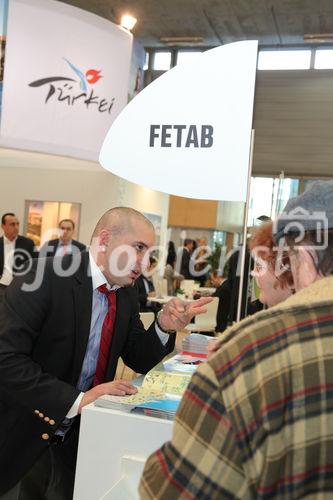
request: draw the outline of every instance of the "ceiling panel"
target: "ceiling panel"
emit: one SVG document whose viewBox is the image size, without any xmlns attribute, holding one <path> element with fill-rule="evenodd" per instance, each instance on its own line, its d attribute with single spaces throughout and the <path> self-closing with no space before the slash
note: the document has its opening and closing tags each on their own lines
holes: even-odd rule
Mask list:
<svg viewBox="0 0 333 500">
<path fill-rule="evenodd" d="M 224 43 L 257 37 L 261 45 L 280 45 L 303 44 L 303 35 L 307 33 L 333 33 L 333 0 L 187 0 L 57 0 L 85 9 L 119 24 L 121 14 L 128 11 L 139 20 L 133 32 L 145 47 L 161 47 L 160 37 L 202 36 L 204 40 L 203 46 L 214 46 Z"/>
</svg>

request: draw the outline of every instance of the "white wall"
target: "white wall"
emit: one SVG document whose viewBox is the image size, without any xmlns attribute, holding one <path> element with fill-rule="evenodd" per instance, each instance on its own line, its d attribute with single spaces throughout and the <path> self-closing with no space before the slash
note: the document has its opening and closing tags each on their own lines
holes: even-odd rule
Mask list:
<svg viewBox="0 0 333 500">
<path fill-rule="evenodd" d="M 162 215 L 162 224 L 161 237 L 165 236 L 167 223 L 169 196 L 128 182 L 107 172 L 96 164 L 96 170 L 67 170 L 63 168 L 59 170 L 43 168 L 19 167 L 0 167 L 0 214 L 7 212 L 14 212 L 18 217 L 21 223 L 21 232 L 23 227 L 25 200 L 64 201 L 81 203 L 81 219 L 79 233 L 79 240 L 88 245 L 92 231 L 97 221 L 104 212 L 113 206 L 129 206 L 141 211 Z M 60 159 L 64 163 L 66 159 Z"/>
</svg>

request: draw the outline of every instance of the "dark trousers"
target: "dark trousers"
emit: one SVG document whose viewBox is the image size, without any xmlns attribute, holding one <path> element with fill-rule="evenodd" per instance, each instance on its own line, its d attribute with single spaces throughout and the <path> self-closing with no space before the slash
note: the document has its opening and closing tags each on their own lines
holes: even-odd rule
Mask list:
<svg viewBox="0 0 333 500">
<path fill-rule="evenodd" d="M 78 438 L 78 429 L 73 430 L 67 440 L 59 444 L 51 444 L 45 452 L 40 457 L 22 480 L 12 489 L 4 495 L 0 496 L 0 500 L 72 500 L 73 496 Z"/>
</svg>

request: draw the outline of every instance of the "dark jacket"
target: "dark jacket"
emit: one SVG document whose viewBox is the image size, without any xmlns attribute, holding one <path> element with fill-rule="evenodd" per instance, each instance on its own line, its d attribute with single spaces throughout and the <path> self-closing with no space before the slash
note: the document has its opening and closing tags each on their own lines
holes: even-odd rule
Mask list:
<svg viewBox="0 0 333 500">
<path fill-rule="evenodd" d="M 154 286 L 152 282 L 148 279 L 142 275 L 140 275 L 135 282 L 136 289 L 137 287 L 140 312 L 150 312 L 157 313 L 161 308 L 160 304 L 150 301 L 145 286 L 145 281 L 148 285 L 149 293 L 154 291 Z"/>
<path fill-rule="evenodd" d="M 79 268 L 72 276 L 60 277 L 54 272 L 54 258 L 38 259 L 34 260 L 34 269 L 25 277 L 16 277 L 7 289 L 0 310 L 0 495 L 15 485 L 29 469 L 47 447 L 53 434 L 63 420 L 79 394 L 76 388 L 82 367 L 90 331 L 92 300 L 92 281 L 89 275 L 89 257 L 86 251 L 73 258 L 79 261 Z M 111 381 L 115 374 L 118 358 L 122 357 L 125 364 L 137 372 L 144 373 L 158 363 L 165 355 L 173 350 L 175 339 L 172 334 L 167 344 L 163 347 L 153 325 L 146 332 L 139 318 L 137 293 L 134 287 L 122 288 L 117 291 L 117 313 L 105 381 Z M 34 282 L 37 266 L 45 265 L 42 282 L 35 291 L 22 291 L 22 285 Z M 44 420 L 45 416 L 54 421 L 54 426 Z M 65 255 L 64 259 L 73 257 Z"/>
<path fill-rule="evenodd" d="M 140 275 L 135 282 L 135 285 L 137 289 L 138 293 L 138 298 L 140 306 L 140 310 L 142 311 L 146 308 L 147 304 L 148 296 L 145 285 L 145 281 L 148 285 L 149 292 L 153 292 L 154 291 L 154 287 L 152 282 L 144 277 L 143 275 Z"/>
<path fill-rule="evenodd" d="M 48 240 L 41 248 L 40 251 L 40 256 L 42 257 L 46 257 L 55 256 L 59 245 L 59 239 Z M 72 246 L 78 248 L 80 252 L 86 250 L 86 246 L 78 241 L 74 240 L 71 240 L 71 242 Z M 46 252 L 46 250 L 47 246 L 48 248 Z"/>
<path fill-rule="evenodd" d="M 190 271 L 190 266 L 191 254 L 184 246 L 183 250 L 181 263 L 180 274 L 184 276 L 184 279 L 195 279 L 192 275 Z"/>
<path fill-rule="evenodd" d="M 30 239 L 20 235 L 16 238 L 15 245 L 14 262 L 13 271 L 13 275 L 19 273 L 23 266 L 29 259 L 37 256 L 34 250 L 34 242 Z M 4 237 L 0 237 L 0 279 L 3 273 L 4 263 Z"/>
<path fill-rule="evenodd" d="M 228 320 L 230 308 L 231 298 L 231 291 L 229 283 L 229 280 L 226 279 L 216 290 L 213 295 L 214 297 L 218 297 L 219 299 L 217 314 L 216 321 L 217 321 L 216 328 L 216 332 L 223 332 L 227 328 L 228 324 Z"/>
<path fill-rule="evenodd" d="M 240 279 L 241 259 L 241 251 L 242 247 L 238 247 L 229 259 L 228 280 L 231 293 L 231 298 L 229 316 L 229 321 L 231 322 L 236 321 L 237 315 Z M 247 316 L 248 296 L 248 292 L 250 280 L 250 273 L 253 268 L 253 260 L 247 247 L 246 246 L 245 261 L 244 274 L 242 292 L 242 299 L 240 319 L 242 319 Z"/>
</svg>

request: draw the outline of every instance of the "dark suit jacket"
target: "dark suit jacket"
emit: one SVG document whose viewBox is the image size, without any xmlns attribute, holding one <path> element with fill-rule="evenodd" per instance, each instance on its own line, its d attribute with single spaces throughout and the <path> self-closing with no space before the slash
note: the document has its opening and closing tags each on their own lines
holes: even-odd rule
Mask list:
<svg viewBox="0 0 333 500">
<path fill-rule="evenodd" d="M 40 250 L 40 255 L 43 257 L 55 256 L 57 250 L 59 245 L 59 239 L 54 239 L 46 242 Z M 72 246 L 78 248 L 80 252 L 86 250 L 86 246 L 78 241 L 74 240 L 71 241 Z M 49 247 L 48 251 L 46 251 L 46 247 Z"/>
<path fill-rule="evenodd" d="M 231 297 L 229 317 L 229 321 L 236 321 L 238 304 L 238 299 L 240 279 L 241 255 L 241 247 L 239 247 L 232 255 L 229 260 L 228 276 L 228 280 L 231 291 Z M 253 268 L 253 260 L 247 247 L 246 246 L 245 263 L 242 295 L 241 313 L 240 320 L 247 316 L 248 296 L 248 291 L 250 279 L 250 273 Z"/>
<path fill-rule="evenodd" d="M 184 279 L 194 279 L 194 278 L 190 272 L 190 263 L 191 255 L 189 251 L 185 248 L 183 250 L 181 263 L 180 274 L 184 276 Z"/>
<path fill-rule="evenodd" d="M 146 279 L 144 276 L 140 275 L 135 282 L 135 285 L 137 289 L 138 293 L 138 298 L 140 306 L 141 311 L 145 309 L 147 302 L 148 296 L 145 285 L 145 282 L 147 282 L 149 291 L 150 292 L 154 291 L 154 287 L 151 281 Z"/>
<path fill-rule="evenodd" d="M 212 297 L 218 297 L 219 299 L 217 314 L 216 321 L 217 319 L 216 330 L 218 332 L 223 332 L 227 328 L 228 324 L 228 320 L 231 300 L 231 291 L 229 283 L 229 280 L 226 280 L 218 287 Z"/>
<path fill-rule="evenodd" d="M 154 302 L 150 302 L 148 296 L 145 286 L 145 280 L 148 284 L 149 292 L 154 292 L 154 287 L 153 283 L 142 275 L 140 275 L 135 282 L 136 289 L 137 287 L 140 312 L 153 312 L 155 315 L 161 308 L 160 304 Z"/>
<path fill-rule="evenodd" d="M 92 281 L 88 274 L 89 259 L 87 251 L 75 257 L 81 263 L 73 276 L 59 277 L 54 271 L 54 258 L 34 259 L 34 266 L 46 265 L 41 285 L 34 291 L 23 291 L 21 286 L 33 283 L 36 273 L 35 268 L 25 277 L 16 277 L 7 289 L 0 310 L 0 495 L 15 485 L 29 469 L 49 444 L 49 439 L 63 420 L 79 394 L 76 387 L 80 374 L 89 336 L 92 304 Z M 110 382 L 114 377 L 118 359 L 121 356 L 126 365 L 138 372 L 144 373 L 154 366 L 169 352 L 173 350 L 175 339 L 172 334 L 166 346 L 162 345 L 153 325 L 146 332 L 139 318 L 137 291 L 132 287 L 118 289 L 116 319 L 105 380 Z M 56 422 L 53 426 L 44 420 L 45 415 Z M 64 259 L 73 257 L 65 255 Z"/>
<path fill-rule="evenodd" d="M 23 264 L 28 261 L 30 257 L 32 258 L 38 255 L 34 251 L 34 243 L 31 239 L 18 235 L 15 244 L 14 264 L 13 271 L 13 275 L 19 272 Z M 4 238 L 0 236 L 0 279 L 3 273 L 4 263 Z"/>
</svg>

